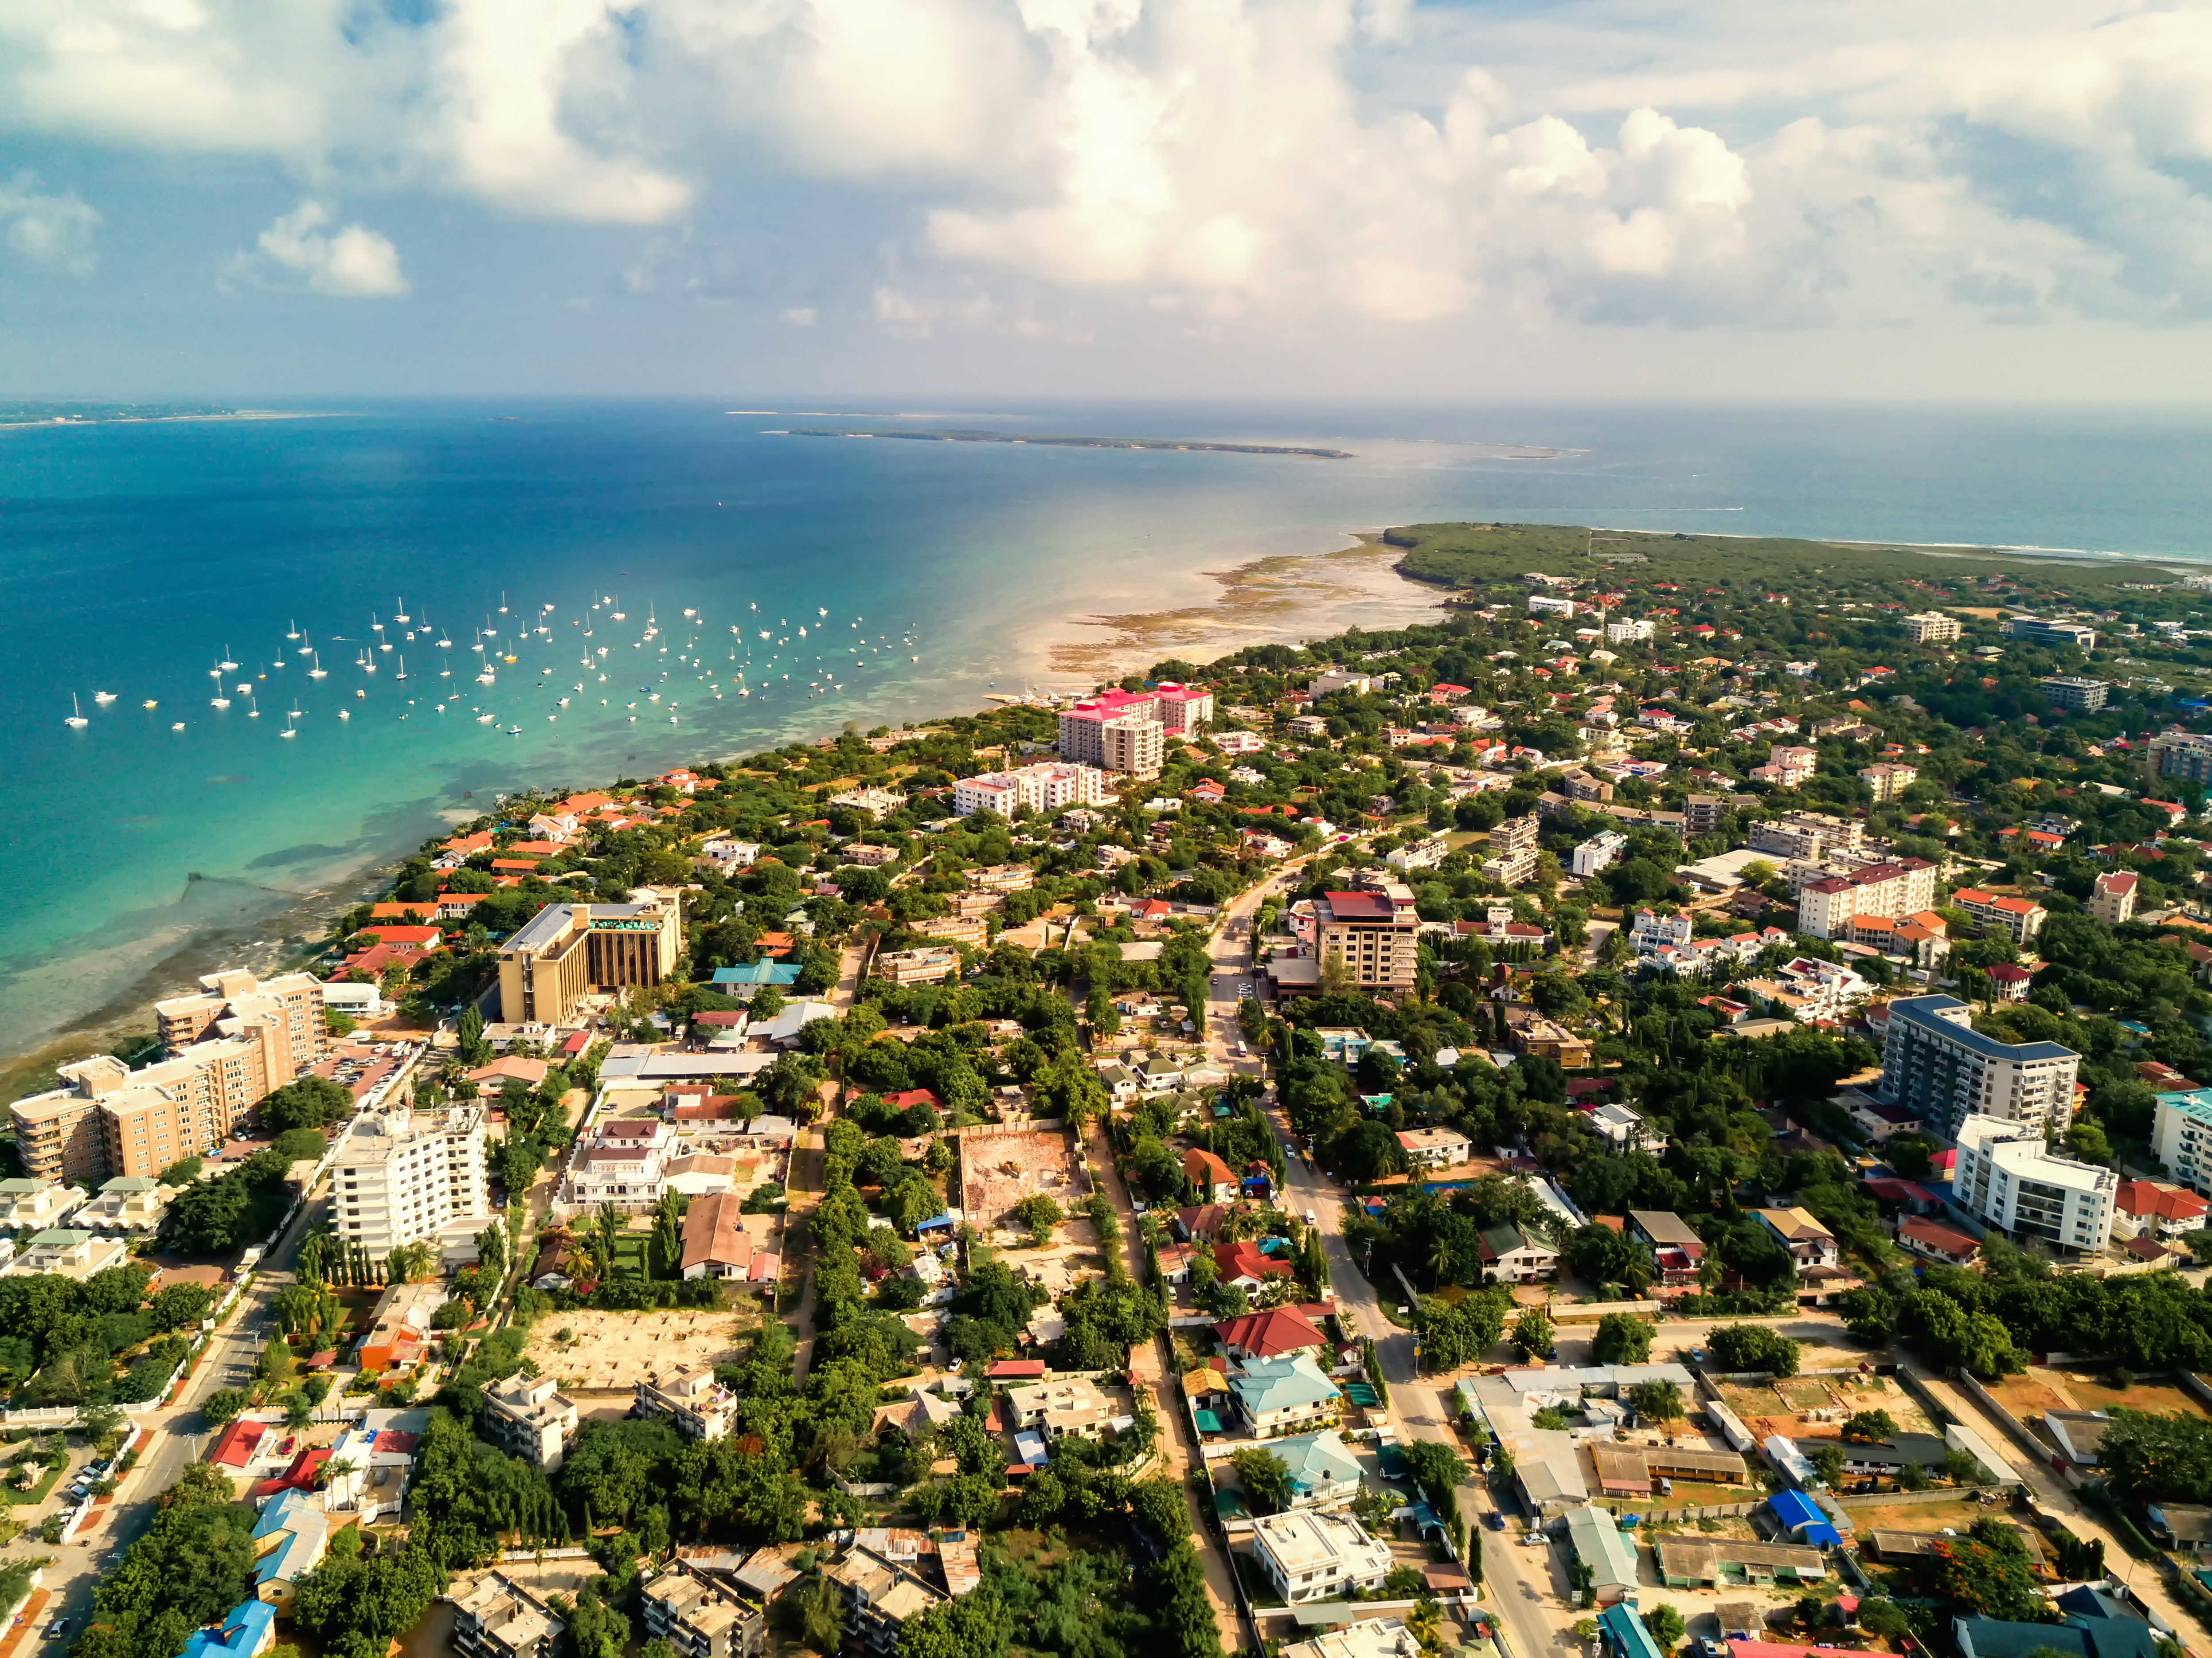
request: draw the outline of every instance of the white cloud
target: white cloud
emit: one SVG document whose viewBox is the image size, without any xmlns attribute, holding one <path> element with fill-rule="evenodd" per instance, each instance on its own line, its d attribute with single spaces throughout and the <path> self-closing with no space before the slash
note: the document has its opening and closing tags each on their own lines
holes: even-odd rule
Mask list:
<svg viewBox="0 0 2212 1658">
<path fill-rule="evenodd" d="M 1129 308 L 1243 329 L 1429 325 L 1458 318 L 1805 327 L 1989 316 L 2165 321 L 2212 317 L 2212 0 L 1966 0 L 1934 9 L 1916 0 L 1718 0 L 1687 9 L 1575 0 L 1521 10 L 1354 0 L 447 0 L 417 22 L 340 0 L 0 0 L 0 128 L 106 144 L 275 157 L 311 191 L 434 191 L 529 218 L 665 227 L 621 276 L 640 297 L 696 292 L 711 216 L 750 187 L 794 178 L 832 191 L 815 211 L 889 217 L 899 232 L 769 298 L 775 272 L 748 270 L 764 316 L 799 294 L 876 292 L 881 326 L 903 336 L 964 328 L 1080 332 L 1073 309 Z M 302 266 L 264 246 L 254 268 L 308 282 L 401 282 L 387 242 L 313 223 L 294 231 Z M 15 216 L 9 235 L 82 248 L 92 222 Z"/>
<path fill-rule="evenodd" d="M 312 292 L 336 297 L 373 298 L 400 296 L 410 291 L 393 244 L 384 236 L 356 222 L 325 234 L 336 218 L 331 208 L 310 198 L 259 233 L 254 251 L 236 254 L 225 266 L 222 281 L 227 288 L 241 283 L 275 287 L 303 287 Z"/>
<path fill-rule="evenodd" d="M 35 173 L 25 171 L 0 184 L 0 226 L 4 226 L 7 244 L 16 252 L 40 263 L 58 265 L 78 275 L 89 273 L 97 261 L 91 242 L 102 216 L 71 191 L 57 194 L 42 193 Z"/>
</svg>

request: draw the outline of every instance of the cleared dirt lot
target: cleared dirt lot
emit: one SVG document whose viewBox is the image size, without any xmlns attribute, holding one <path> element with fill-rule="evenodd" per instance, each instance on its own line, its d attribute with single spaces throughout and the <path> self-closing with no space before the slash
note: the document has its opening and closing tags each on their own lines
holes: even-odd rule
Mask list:
<svg viewBox="0 0 2212 1658">
<path fill-rule="evenodd" d="M 1722 1384 L 1723 1401 L 1761 1439 L 1778 1433 L 1790 1437 L 1820 1437 L 1838 1434 L 1843 1418 L 1863 1410 L 1887 1410 L 1900 1432 L 1940 1433 L 1919 1406 L 1893 1381 L 1869 1375 L 1855 1375 L 1797 1378 L 1766 1384 Z M 1808 1419 L 1828 1413 L 1830 1420 Z"/>
<path fill-rule="evenodd" d="M 635 1312 L 604 1312 L 580 1309 L 542 1317 L 535 1326 L 525 1352 L 565 1388 L 584 1392 L 628 1392 L 640 1381 L 662 1370 L 738 1359 L 758 1320 L 756 1314 L 686 1309 Z M 568 1342 L 557 1339 L 564 1329 L 572 1335 Z"/>
</svg>

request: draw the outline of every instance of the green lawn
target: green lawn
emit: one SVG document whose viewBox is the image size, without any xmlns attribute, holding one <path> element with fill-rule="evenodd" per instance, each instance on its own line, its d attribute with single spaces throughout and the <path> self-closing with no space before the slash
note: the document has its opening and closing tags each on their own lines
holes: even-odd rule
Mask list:
<svg viewBox="0 0 2212 1658">
<path fill-rule="evenodd" d="M 50 1468 L 36 1485 L 27 1491 L 17 1490 L 11 1481 L 0 1485 L 0 1503 L 13 1506 L 34 1506 L 43 1502 L 50 1495 L 62 1476 L 68 1471 L 67 1464 Z"/>
</svg>

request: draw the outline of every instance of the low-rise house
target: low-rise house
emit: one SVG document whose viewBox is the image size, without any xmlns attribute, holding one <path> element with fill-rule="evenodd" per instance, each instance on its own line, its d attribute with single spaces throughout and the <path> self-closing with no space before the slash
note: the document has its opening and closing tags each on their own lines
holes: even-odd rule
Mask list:
<svg viewBox="0 0 2212 1658">
<path fill-rule="evenodd" d="M 576 1404 L 558 1392 L 558 1382 L 552 1377 L 533 1377 L 520 1373 L 483 1389 L 485 1410 L 480 1425 L 486 1437 L 503 1450 L 550 1473 L 557 1470 L 580 1423 Z"/>
<path fill-rule="evenodd" d="M 746 1279 L 754 1254 L 751 1240 L 741 1224 L 742 1200 L 733 1193 L 725 1191 L 696 1199 L 684 1214 L 680 1275 L 686 1280 L 705 1278 Z"/>
<path fill-rule="evenodd" d="M 2112 1228 L 2112 1236 L 2124 1240 L 2142 1235 L 2169 1242 L 2206 1227 L 2212 1204 L 2196 1193 L 2167 1183 L 2138 1180 L 2121 1182 L 2117 1190 Z"/>
<path fill-rule="evenodd" d="M 1587 1574 L 1592 1605 L 1607 1606 L 1637 1599 L 1638 1572 L 1636 1545 L 1622 1533 L 1613 1515 L 1593 1504 L 1586 1504 L 1567 1515 L 1568 1542 L 1577 1561 Z"/>
<path fill-rule="evenodd" d="M 1377 1588 L 1394 1563 L 1388 1546 L 1372 1537 L 1357 1521 L 1340 1515 L 1296 1509 L 1257 1519 L 1253 1528 L 1255 1555 L 1261 1570 L 1281 1600 L 1290 1604 L 1346 1599 L 1355 1592 Z"/>
<path fill-rule="evenodd" d="M 1671 1212 L 1630 1211 L 1626 1218 L 1626 1235 L 1650 1251 L 1660 1283 L 1671 1286 L 1696 1284 L 1706 1248 L 1703 1240 L 1687 1223 Z"/>
<path fill-rule="evenodd" d="M 3 1271 L 11 1275 L 52 1274 L 82 1281 L 111 1267 L 124 1265 L 128 1258 L 128 1246 L 122 1238 L 98 1237 L 86 1231 L 52 1227 L 33 1235 Z"/>
<path fill-rule="evenodd" d="M 72 1218 L 78 1227 L 94 1231 L 149 1234 L 159 1231 L 174 1190 L 145 1176 L 119 1176 L 103 1183 L 98 1194 L 77 1208 Z"/>
<path fill-rule="evenodd" d="M 641 1613 L 648 1637 L 666 1641 L 683 1658 L 758 1658 L 767 1645 L 766 1612 L 758 1606 L 751 1605 L 702 1577 L 692 1575 L 679 1566 L 642 1587 L 640 1592 Z"/>
<path fill-rule="evenodd" d="M 481 1579 L 471 1590 L 454 1602 L 453 1644 L 467 1658 L 552 1658 L 566 1627 L 532 1592 L 495 1571 Z"/>
<path fill-rule="evenodd" d="M 1216 1324 L 1215 1333 L 1223 1351 L 1231 1359 L 1279 1358 L 1302 1353 L 1317 1360 L 1328 1344 L 1324 1334 L 1298 1309 L 1286 1306 L 1249 1314 Z"/>
<path fill-rule="evenodd" d="M 1202 1148 L 1194 1147 L 1185 1151 L 1182 1161 L 1182 1172 L 1198 1190 L 1200 1199 L 1224 1203 L 1235 1201 L 1239 1194 L 1239 1182 L 1234 1172 L 1218 1155 Z"/>
<path fill-rule="evenodd" d="M 1796 1452 L 1808 1461 L 1825 1449 L 1835 1448 L 1842 1454 L 1847 1473 L 1894 1476 L 1905 1467 L 1940 1470 L 1945 1466 L 1951 1447 L 1939 1436 L 1916 1432 L 1900 1432 L 1884 1441 L 1843 1440 L 1833 1438 L 1802 1438 L 1793 1442 Z"/>
<path fill-rule="evenodd" d="M 1416 1168 L 1449 1168 L 1468 1162 L 1473 1154 L 1472 1143 L 1464 1133 L 1448 1128 L 1427 1127 L 1399 1131 L 1395 1136 L 1410 1164 Z"/>
<path fill-rule="evenodd" d="M 1556 1270 L 1560 1251 L 1509 1222 L 1480 1231 L 1480 1252 L 1484 1266 L 1497 1282 L 1519 1283 L 1534 1281 L 1551 1275 Z"/>
<path fill-rule="evenodd" d="M 255 1580 L 257 1598 L 289 1617 L 298 1579 L 314 1569 L 327 1550 L 328 1524 L 319 1497 L 295 1488 L 282 1491 L 263 1508 L 252 1535 L 256 1552 Z"/>
<path fill-rule="evenodd" d="M 1293 1276 L 1290 1263 L 1267 1254 L 1248 1239 L 1214 1245 L 1213 1252 L 1220 1281 L 1245 1290 L 1248 1294 L 1257 1291 L 1270 1279 Z"/>
<path fill-rule="evenodd" d="M 1278 1658 L 1418 1658 L 1424 1650 L 1417 1636 L 1396 1618 L 1382 1618 L 1357 1622 L 1281 1648 Z"/>
<path fill-rule="evenodd" d="M 2098 1467 L 2102 1461 L 2102 1442 L 2112 1420 L 2104 1412 L 2045 1411 L 2043 1417 L 2044 1425 L 2070 1462 L 2081 1467 Z"/>
<path fill-rule="evenodd" d="M 1040 1432 L 1049 1441 L 1069 1436 L 1098 1439 L 1115 1415 L 1111 1403 L 1093 1383 L 1079 1377 L 1008 1388 L 1004 1398 L 1016 1429 Z"/>
<path fill-rule="evenodd" d="M 1297 1355 L 1285 1358 L 1249 1360 L 1226 1377 L 1227 1388 L 1255 1438 L 1273 1438 L 1334 1422 L 1341 1400 L 1339 1388 L 1306 1356 Z"/>
<path fill-rule="evenodd" d="M 1685 1589 L 1741 1584 L 1768 1584 L 1784 1578 L 1802 1583 L 1818 1581 L 1828 1576 L 1824 1559 L 1819 1549 L 1720 1537 L 1662 1535 L 1656 1544 L 1660 1577 L 1667 1588 Z"/>
<path fill-rule="evenodd" d="M 1362 1488 L 1363 1473 L 1359 1463 L 1352 1456 L 1334 1429 L 1316 1433 L 1271 1441 L 1267 1449 L 1283 1461 L 1290 1477 L 1292 1508 L 1333 1509 L 1351 1502 Z"/>
<path fill-rule="evenodd" d="M 1800 1266 L 1834 1267 L 1840 1254 L 1835 1237 L 1810 1212 L 1799 1206 L 1783 1209 L 1760 1209 L 1754 1212 L 1761 1224 L 1784 1246 Z"/>
<path fill-rule="evenodd" d="M 86 1200 L 86 1192 L 81 1187 L 55 1181 L 31 1178 L 15 1178 L 0 1181 L 0 1225 L 16 1230 L 36 1230 L 53 1227 Z"/>
<path fill-rule="evenodd" d="M 198 1630 L 185 1641 L 180 1658 L 253 1658 L 274 1646 L 276 1608 L 256 1598 L 233 1608 L 216 1628 Z"/>
<path fill-rule="evenodd" d="M 2164 1503 L 2148 1505 L 2147 1512 L 2154 1535 L 2169 1548 L 2201 1557 L 2212 1553 L 2212 1507 L 2177 1503 Z"/>
<path fill-rule="evenodd" d="M 1954 1266 L 1968 1266 L 1977 1259 L 1979 1247 L 1977 1238 L 1923 1217 L 1908 1215 L 1899 1220 L 1896 1240 L 1902 1249 Z"/>
<path fill-rule="evenodd" d="M 666 1372 L 635 1384 L 635 1412 L 640 1417 L 665 1418 L 687 1440 L 700 1441 L 715 1439 L 728 1434 L 734 1422 L 738 1401 L 734 1391 L 716 1381 L 711 1366 L 701 1365 Z"/>
<path fill-rule="evenodd" d="M 428 1410 L 375 1409 L 365 1412 L 361 1421 L 343 1428 L 333 1445 L 325 1467 L 343 1466 L 344 1471 L 329 1476 L 323 1486 L 324 1504 L 330 1511 L 353 1510 L 365 1526 L 382 1515 L 399 1514 L 419 1450 L 421 1437 L 428 1420 Z"/>
</svg>

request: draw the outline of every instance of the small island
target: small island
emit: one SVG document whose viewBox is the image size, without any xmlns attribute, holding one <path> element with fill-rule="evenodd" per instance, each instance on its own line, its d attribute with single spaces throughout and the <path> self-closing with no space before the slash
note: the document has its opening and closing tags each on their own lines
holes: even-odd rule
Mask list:
<svg viewBox="0 0 2212 1658">
<path fill-rule="evenodd" d="M 1169 439 L 1150 439 L 1073 435 L 1034 435 L 957 428 L 927 429 L 897 428 L 812 428 L 791 429 L 781 434 L 807 437 L 863 438 L 1072 447 L 1213 452 L 1333 459 L 1354 459 L 1352 452 L 1316 446 L 1282 446 Z"/>
</svg>

